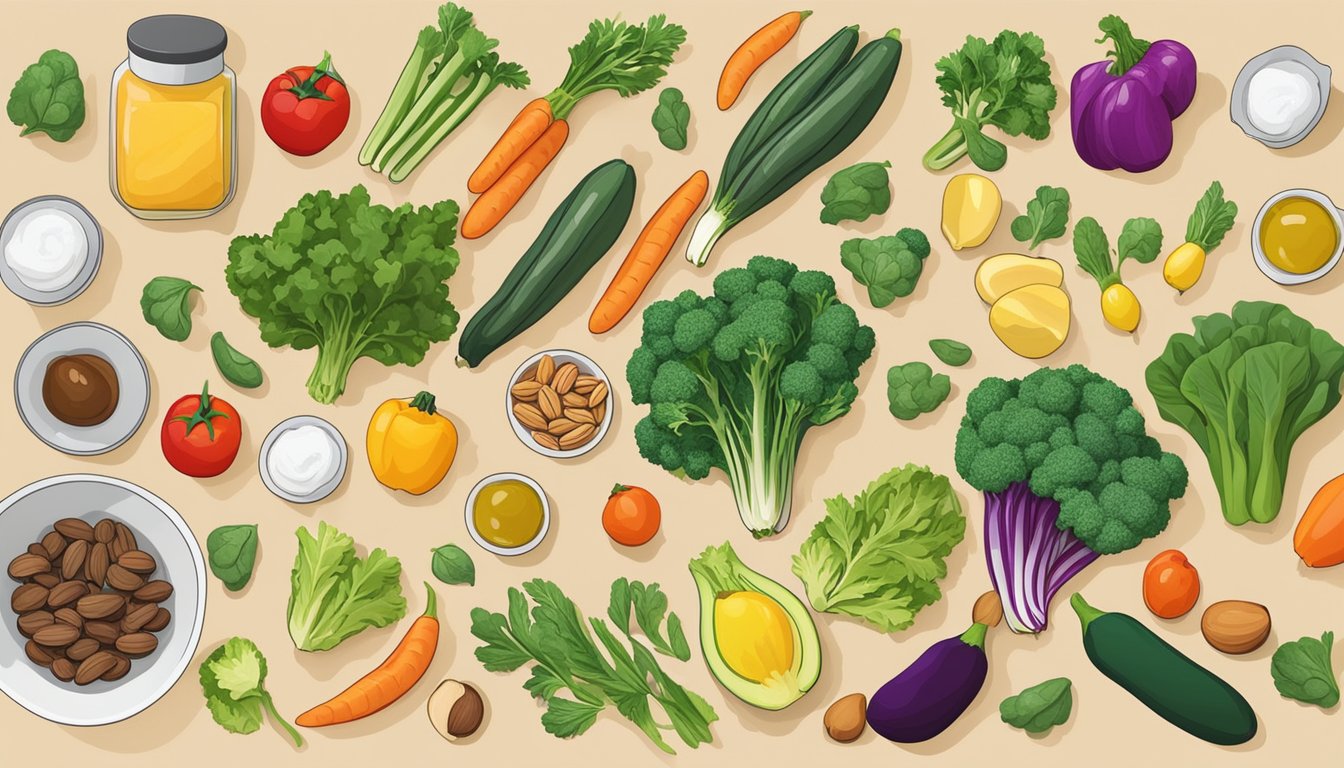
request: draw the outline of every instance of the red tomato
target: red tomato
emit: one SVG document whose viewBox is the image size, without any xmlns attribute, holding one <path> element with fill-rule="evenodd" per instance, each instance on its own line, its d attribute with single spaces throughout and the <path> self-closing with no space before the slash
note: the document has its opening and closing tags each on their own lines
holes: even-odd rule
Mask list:
<svg viewBox="0 0 1344 768">
<path fill-rule="evenodd" d="M 659 529 L 661 520 L 661 509 L 658 501 L 651 493 L 642 488 L 617 484 L 613 489 L 603 511 L 602 520 L 604 529 L 613 540 L 625 546 L 638 546 L 646 543 L 654 537 Z"/>
<path fill-rule="evenodd" d="M 266 133 L 278 147 L 291 154 L 302 156 L 312 155 L 326 148 L 341 134 L 347 125 L 351 110 L 350 98 L 344 82 L 333 68 L 329 52 L 317 67 L 294 67 L 271 80 L 267 87 L 261 103 L 261 120 Z"/>
<path fill-rule="evenodd" d="M 227 470 L 238 454 L 241 442 L 242 425 L 238 412 L 224 400 L 208 395 L 208 381 L 201 394 L 183 396 L 173 403 L 165 417 L 161 430 L 161 444 L 164 455 L 170 465 L 183 474 L 194 477 L 214 477 Z"/>
</svg>

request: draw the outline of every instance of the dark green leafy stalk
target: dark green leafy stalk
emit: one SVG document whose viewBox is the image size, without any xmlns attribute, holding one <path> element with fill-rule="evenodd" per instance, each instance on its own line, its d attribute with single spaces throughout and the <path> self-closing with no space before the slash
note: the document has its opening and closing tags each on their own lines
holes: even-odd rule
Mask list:
<svg viewBox="0 0 1344 768">
<path fill-rule="evenodd" d="M 198 286 L 181 278 L 166 276 L 159 276 L 150 280 L 143 289 L 140 304 L 145 320 L 157 329 L 164 337 L 174 341 L 185 341 L 190 334 L 192 327 L 190 300 L 190 292 L 203 290 Z"/>
<path fill-rule="evenodd" d="M 1066 189 L 1041 185 L 1036 191 L 1035 197 L 1027 203 L 1027 213 L 1014 218 L 1010 226 L 1013 237 L 1020 242 L 1029 242 L 1029 248 L 1034 249 L 1043 241 L 1064 236 L 1069 218 L 1070 197 Z"/>
<path fill-rule="evenodd" d="M 669 149 L 678 151 L 686 148 L 688 141 L 688 128 L 691 114 L 689 106 L 685 102 L 682 92 L 675 88 L 666 88 L 659 95 L 659 102 L 652 115 L 651 122 L 657 133 L 660 142 Z"/>
<path fill-rule="evenodd" d="M 1271 663 L 1271 672 L 1276 688 L 1282 696 L 1326 709 L 1336 705 L 1340 698 L 1339 684 L 1332 667 L 1331 656 L 1333 641 L 1333 632 L 1328 631 L 1323 633 L 1320 639 L 1305 637 L 1282 644 L 1273 655 Z"/>
<path fill-rule="evenodd" d="M 260 729 L 264 711 L 289 734 L 298 748 L 305 743 L 297 730 L 279 715 L 264 684 L 267 673 L 267 661 L 254 643 L 246 638 L 233 637 L 214 650 L 200 665 L 199 678 L 208 708 L 215 722 L 229 732 L 237 734 L 250 734 Z"/>
<path fill-rule="evenodd" d="M 646 585 L 638 581 L 630 582 L 623 577 L 612 583 L 608 615 L 615 626 L 628 636 L 631 632 L 629 619 L 632 606 L 638 626 L 658 652 L 686 661 L 690 659 L 690 650 L 679 617 L 674 613 L 668 613 L 668 600 L 657 583 Z M 666 616 L 666 638 L 660 629 L 664 621 Z"/>
<path fill-rule="evenodd" d="M 928 239 L 921 231 L 911 228 L 903 228 L 894 235 L 870 239 L 856 238 L 844 241 L 841 246 L 841 263 L 867 291 L 871 304 L 877 308 L 886 307 L 897 298 L 910 295 L 915 289 L 922 272 L 924 262 L 931 253 Z"/>
<path fill-rule="evenodd" d="M 85 104 L 83 84 L 79 77 L 78 66 L 73 57 L 63 51 L 52 49 L 43 53 L 37 62 L 27 67 L 13 86 L 7 102 L 7 115 L 13 124 L 22 128 L 21 137 L 38 132 L 47 134 L 54 141 L 65 142 L 72 138 L 85 121 Z"/>
<path fill-rule="evenodd" d="M 680 686 L 664 673 L 652 652 L 628 633 L 628 620 L 620 627 L 630 647 L 618 640 L 606 622 L 597 618 L 585 619 L 573 602 L 553 583 L 538 579 L 524 583 L 522 591 L 509 588 L 507 613 L 492 613 L 483 608 L 472 609 L 472 634 L 483 643 L 474 653 L 487 671 L 510 672 L 531 663 L 531 675 L 522 687 L 547 706 L 541 718 L 544 730 L 562 739 L 585 733 L 603 710 L 612 707 L 638 727 L 663 753 L 676 754 L 663 738 L 662 731 L 667 728 L 655 719 L 650 704 L 656 701 L 683 742 L 693 748 L 714 739 L 709 727 L 718 717 L 706 700 Z"/>
<path fill-rule="evenodd" d="M 1223 188 L 1220 182 L 1214 181 L 1199 200 L 1188 221 L 1186 233 L 1186 240 L 1199 246 L 1206 254 L 1220 245 L 1224 237 L 1234 224 L 1238 209 L 1235 202 L 1225 200 Z"/>
<path fill-rule="evenodd" d="M 460 547 L 454 544 L 447 544 L 432 550 L 431 569 L 436 578 L 445 584 L 454 585 L 466 584 L 475 586 L 475 568 L 474 563 L 468 554 Z"/>
<path fill-rule="evenodd" d="M 211 350 L 217 368 L 225 379 L 236 386 L 248 389 L 259 387 L 263 382 L 263 374 L 257 363 L 231 346 L 220 331 L 211 336 Z"/>
<path fill-rule="evenodd" d="M 220 526 L 211 532 L 207 539 L 208 562 L 212 573 L 221 580 L 229 591 L 238 591 L 245 587 L 253 574 L 258 544 L 257 525 L 253 524 Z"/>
<path fill-rule="evenodd" d="M 953 127 L 924 156 L 923 165 L 930 170 L 942 170 L 966 155 L 980 168 L 989 171 L 999 170 L 1006 163 L 1007 149 L 1003 143 L 984 134 L 985 126 L 995 126 L 1009 136 L 1025 135 L 1039 141 L 1050 135 L 1049 114 L 1056 105 L 1057 91 L 1051 80 L 1051 67 L 1045 56 L 1043 40 L 1037 35 L 1003 30 L 991 43 L 969 35 L 963 47 L 941 58 L 935 66 L 939 74 L 935 80 L 942 93 L 942 103 L 952 111 Z"/>
<path fill-rule="evenodd" d="M 929 342 L 930 349 L 939 360 L 948 365 L 959 367 L 966 364 L 972 356 L 972 349 L 965 344 L 951 339 L 934 339 Z"/>
<path fill-rule="evenodd" d="M 1001 718 L 1007 724 L 1034 734 L 1045 733 L 1055 726 L 1065 723 L 1071 714 L 1072 702 L 1071 680 L 1062 677 L 1049 680 L 1026 689 L 1016 695 L 1004 699 L 999 706 Z"/>
<path fill-rule="evenodd" d="M 590 23 L 587 35 L 569 50 L 570 66 L 561 84 L 547 96 L 555 119 L 566 119 L 579 100 L 602 90 L 615 90 L 623 98 L 654 87 L 666 73 L 666 69 L 686 38 L 685 29 L 678 25 L 666 23 L 666 15 L 658 14 L 650 17 L 644 25 L 634 25 L 613 19 L 595 20 Z"/>
<path fill-rule="evenodd" d="M 830 178 L 821 193 L 822 210 L 819 218 L 823 223 L 836 224 L 843 220 L 864 221 L 872 215 L 885 213 L 890 206 L 891 196 L 887 169 L 891 167 L 891 162 L 863 162 L 841 170 Z"/>
<path fill-rule="evenodd" d="M 922 362 L 912 362 L 891 367 L 887 373 L 889 410 L 899 420 L 911 420 L 937 409 L 950 395 L 950 378 L 945 374 L 933 374 L 931 367 Z"/>
</svg>

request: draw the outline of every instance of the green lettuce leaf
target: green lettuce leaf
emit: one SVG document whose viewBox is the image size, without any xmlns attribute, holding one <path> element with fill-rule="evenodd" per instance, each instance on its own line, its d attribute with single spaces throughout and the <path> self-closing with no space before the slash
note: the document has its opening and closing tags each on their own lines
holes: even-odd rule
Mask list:
<svg viewBox="0 0 1344 768">
<path fill-rule="evenodd" d="M 400 581 L 401 567 L 398 559 L 390 556 L 382 549 L 374 549 L 363 559 L 356 557 L 354 540 L 326 523 L 321 521 L 316 538 L 301 526 L 296 532 L 299 547 L 291 577 L 291 594 L 288 609 L 289 633 L 296 647 L 305 651 L 329 650 L 348 638 L 370 627 L 384 627 L 406 616 L 406 603 L 401 592 Z"/>
<path fill-rule="evenodd" d="M 250 734 L 260 729 L 264 710 L 287 731 L 298 747 L 303 746 L 303 739 L 293 727 L 279 715 L 264 684 L 267 673 L 266 660 L 254 643 L 246 638 L 233 637 L 214 650 L 202 663 L 199 669 L 199 676 L 207 707 L 216 723 L 231 733 Z"/>
</svg>

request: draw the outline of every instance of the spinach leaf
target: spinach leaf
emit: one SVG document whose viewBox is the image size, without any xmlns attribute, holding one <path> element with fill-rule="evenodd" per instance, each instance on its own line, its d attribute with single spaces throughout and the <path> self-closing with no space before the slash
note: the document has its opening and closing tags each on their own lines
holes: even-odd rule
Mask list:
<svg viewBox="0 0 1344 768">
<path fill-rule="evenodd" d="M 259 387 L 263 381 L 263 374 L 257 363 L 231 346 L 221 332 L 216 332 L 211 339 L 211 349 L 217 368 L 225 379 L 236 386 L 248 389 Z"/>
<path fill-rule="evenodd" d="M 21 136 L 41 131 L 57 142 L 69 141 L 85 121 L 84 87 L 79 77 L 77 62 L 67 53 L 53 49 L 43 53 L 38 61 L 25 69 L 11 90 L 7 103 L 7 115 L 14 125 L 22 127 Z"/>
<path fill-rule="evenodd" d="M 1340 701 L 1340 690 L 1331 662 L 1331 652 L 1333 641 L 1333 632 L 1326 631 L 1319 640 L 1309 636 L 1282 644 L 1272 656 L 1271 671 L 1275 686 L 1282 696 L 1328 709 Z"/>
<path fill-rule="evenodd" d="M 1151 218 L 1141 217 L 1129 219 L 1124 225 L 1117 242 L 1118 259 L 1117 268 L 1127 259 L 1133 259 L 1144 264 L 1153 262 L 1160 252 L 1163 239 L 1163 233 L 1157 221 Z"/>
<path fill-rule="evenodd" d="M 892 415 L 901 420 L 912 420 L 923 414 L 936 410 L 950 396 L 951 382 L 947 374 L 933 374 L 931 367 L 921 362 L 912 362 L 890 368 L 887 375 L 889 408 Z"/>
<path fill-rule="evenodd" d="M 841 264 L 854 275 L 856 281 L 867 287 L 870 301 L 875 308 L 886 307 L 898 297 L 908 296 L 914 291 L 920 278 L 925 260 L 931 252 L 927 238 L 919 230 L 905 228 L 892 235 L 870 239 L 856 238 L 844 241 L 841 245 Z"/>
<path fill-rule="evenodd" d="M 1040 186 L 1036 191 L 1035 197 L 1028 202 L 1026 214 L 1014 218 L 1010 225 L 1011 232 L 1014 238 L 1021 242 L 1029 242 L 1029 248 L 1034 249 L 1045 240 L 1061 237 L 1065 234 L 1069 217 L 1070 197 L 1068 191 L 1062 187 Z"/>
<path fill-rule="evenodd" d="M 933 339 L 928 343 L 931 350 L 939 360 L 948 365 L 959 367 L 966 364 L 972 356 L 972 349 L 964 343 L 951 339 Z"/>
<path fill-rule="evenodd" d="M 190 311 L 190 294 L 192 290 L 201 291 L 200 287 L 184 279 L 168 276 L 159 276 L 150 280 L 144 287 L 140 301 L 142 312 L 146 321 L 157 329 L 164 337 L 174 341 L 183 341 L 187 339 L 192 329 L 192 321 Z"/>
<path fill-rule="evenodd" d="M 257 525 L 253 524 L 220 526 L 211 532 L 207 538 L 207 549 L 209 565 L 212 573 L 222 581 L 228 591 L 240 591 L 249 581 L 254 569 L 258 544 Z"/>
<path fill-rule="evenodd" d="M 431 569 L 436 578 L 445 584 L 454 585 L 466 584 L 474 586 L 475 578 L 475 570 L 474 563 L 468 554 L 460 547 L 454 544 L 447 544 L 433 550 Z"/>
<path fill-rule="evenodd" d="M 1000 703 L 1000 712 L 1003 722 L 1031 733 L 1044 733 L 1068 720 L 1072 707 L 1071 680 L 1062 677 L 1049 680 L 1026 689 L 1017 695 L 1006 698 Z"/>
<path fill-rule="evenodd" d="M 665 88 L 659 95 L 659 102 L 652 115 L 652 124 L 658 133 L 659 140 L 667 148 L 678 151 L 686 148 L 688 141 L 688 128 L 690 117 L 690 108 L 685 102 L 681 91 L 676 88 Z"/>
<path fill-rule="evenodd" d="M 822 210 L 819 218 L 823 223 L 836 224 L 843 220 L 863 221 L 873 214 L 882 214 L 888 210 L 891 199 L 887 169 L 891 167 L 891 162 L 864 162 L 842 169 L 830 178 L 821 193 Z"/>
</svg>

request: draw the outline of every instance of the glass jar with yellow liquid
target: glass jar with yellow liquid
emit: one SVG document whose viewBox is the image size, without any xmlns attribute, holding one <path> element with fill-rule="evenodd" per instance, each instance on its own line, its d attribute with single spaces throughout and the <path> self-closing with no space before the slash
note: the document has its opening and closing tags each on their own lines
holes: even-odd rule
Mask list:
<svg viewBox="0 0 1344 768">
<path fill-rule="evenodd" d="M 185 219 L 209 216 L 224 208 L 234 196 L 237 168 L 235 75 L 223 60 L 228 37 L 224 27 L 209 19 L 184 15 L 160 15 L 137 20 L 127 31 L 128 57 L 116 69 L 112 78 L 111 186 L 116 199 L 133 214 L 144 219 Z"/>
</svg>

